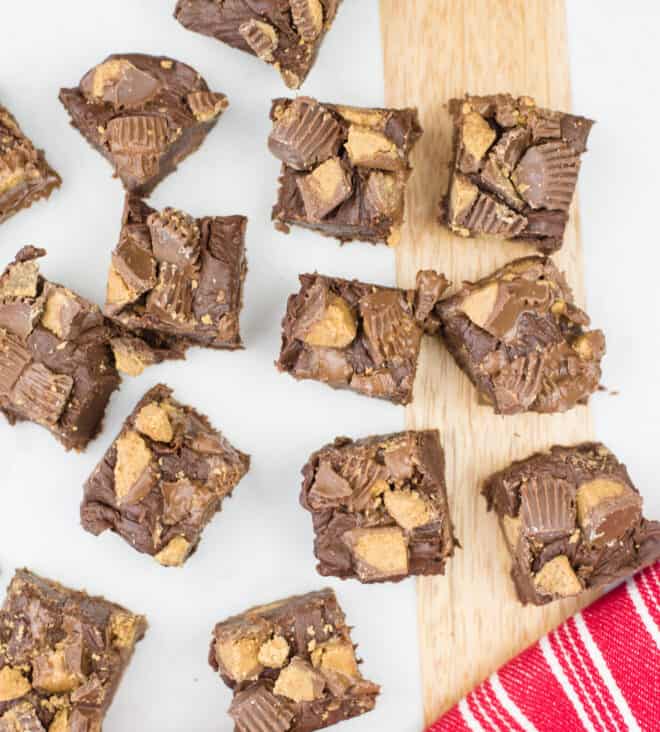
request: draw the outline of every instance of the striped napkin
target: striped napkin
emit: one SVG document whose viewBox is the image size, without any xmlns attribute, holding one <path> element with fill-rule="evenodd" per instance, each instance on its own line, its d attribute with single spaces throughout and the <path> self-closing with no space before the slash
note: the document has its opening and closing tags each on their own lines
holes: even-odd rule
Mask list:
<svg viewBox="0 0 660 732">
<path fill-rule="evenodd" d="M 430 727 L 427 732 L 475 732 L 480 731 L 535 732 L 596 732 L 625 731 L 660 732 L 660 561 L 616 588 L 582 612 L 573 617 L 500 669 Z"/>
</svg>

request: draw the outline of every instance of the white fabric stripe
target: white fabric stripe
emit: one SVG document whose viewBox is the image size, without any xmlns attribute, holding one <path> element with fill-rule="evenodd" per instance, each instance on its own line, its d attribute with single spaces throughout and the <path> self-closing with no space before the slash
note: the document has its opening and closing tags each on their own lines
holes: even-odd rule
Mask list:
<svg viewBox="0 0 660 732">
<path fill-rule="evenodd" d="M 592 695 L 586 688 L 586 683 L 583 688 L 585 695 L 589 702 L 594 714 L 602 726 L 607 730 L 609 720 L 609 727 L 617 730 L 618 726 L 615 718 L 610 710 L 610 705 L 604 695 L 599 685 L 599 679 L 592 679 L 592 670 L 587 664 L 586 659 L 578 646 L 574 636 L 571 624 L 567 621 L 563 625 L 566 635 L 576 657 L 577 661 L 585 676 L 591 679 L 595 692 L 603 707 L 608 719 L 604 719 L 602 713 L 592 701 Z M 577 674 L 576 664 L 572 663 L 576 676 Z"/>
<path fill-rule="evenodd" d="M 497 671 L 489 679 L 493 690 L 497 698 L 502 706 L 522 729 L 526 732 L 537 732 L 536 728 L 527 718 L 511 698 L 502 684 Z"/>
<path fill-rule="evenodd" d="M 482 726 L 477 722 L 470 709 L 465 698 L 463 698 L 459 703 L 458 707 L 461 714 L 468 727 L 474 732 L 485 732 Z"/>
<path fill-rule="evenodd" d="M 544 636 L 540 642 L 540 647 L 543 654 L 552 671 L 574 708 L 584 728 L 588 732 L 597 732 L 588 717 L 581 702 L 566 676 L 559 660 L 556 656 L 549 642 L 548 636 Z"/>
<path fill-rule="evenodd" d="M 651 617 L 643 599 L 633 579 L 626 581 L 626 588 L 633 605 L 646 629 L 655 643 L 658 649 L 660 649 L 660 631 Z"/>
<path fill-rule="evenodd" d="M 648 602 L 650 601 L 657 609 L 660 609 L 660 599 L 658 596 L 658 589 L 660 589 L 660 584 L 655 577 L 651 580 L 651 574 L 647 575 L 641 573 L 637 579 L 641 583 L 643 583 L 649 597 L 644 599 Z"/>
<path fill-rule="evenodd" d="M 626 729 L 632 732 L 642 732 L 615 680 L 610 671 L 581 614 L 578 614 L 575 618 L 575 623 L 578 633 L 603 681 L 610 693 L 626 725 Z"/>
<path fill-rule="evenodd" d="M 591 694 L 587 690 L 583 682 L 578 673 L 578 670 L 569 655 L 569 652 L 565 645 L 565 643 L 558 630 L 554 634 L 560 647 L 565 663 L 572 671 L 575 677 L 575 681 L 581 691 L 582 699 L 586 700 L 592 715 L 595 719 L 600 727 L 607 731 L 607 726 L 596 706 Z M 568 641 L 573 647 L 573 649 L 577 656 L 579 664 L 580 655 L 571 638 L 567 625 L 564 626 Z"/>
</svg>

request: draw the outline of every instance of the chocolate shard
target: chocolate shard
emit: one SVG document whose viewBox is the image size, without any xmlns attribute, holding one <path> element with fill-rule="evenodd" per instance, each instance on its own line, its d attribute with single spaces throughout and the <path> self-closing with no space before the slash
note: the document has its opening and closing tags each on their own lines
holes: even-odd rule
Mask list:
<svg viewBox="0 0 660 732">
<path fill-rule="evenodd" d="M 0 328 L 0 397 L 8 397 L 12 391 L 21 374 L 32 360 L 31 354 L 19 337 Z"/>
<path fill-rule="evenodd" d="M 494 157 L 490 155 L 480 174 L 480 182 L 484 189 L 493 193 L 503 200 L 505 204 L 519 213 L 524 209 L 525 204 L 518 194 L 513 184 Z"/>
<path fill-rule="evenodd" d="M 154 287 L 157 281 L 157 269 L 156 262 L 151 252 L 134 238 L 130 236 L 123 236 L 112 256 L 112 264 L 114 269 L 128 288 L 131 294 L 126 296 L 129 301 Z"/>
<path fill-rule="evenodd" d="M 353 491 L 349 482 L 334 470 L 329 461 L 321 461 L 315 475 L 314 481 L 309 491 L 308 498 L 310 504 L 313 508 L 318 509 L 328 506 L 336 505 L 340 505 L 345 502 L 345 499 L 352 497 Z"/>
<path fill-rule="evenodd" d="M 68 402 L 74 383 L 72 377 L 67 375 L 54 373 L 41 363 L 34 363 L 27 366 L 21 374 L 14 387 L 11 396 L 11 403 L 18 407 L 30 419 L 36 422 L 44 422 L 53 426 L 58 421 Z"/>
<path fill-rule="evenodd" d="M 575 491 L 569 482 L 550 475 L 541 474 L 525 482 L 520 489 L 520 515 L 525 533 L 534 541 L 546 544 L 561 538 L 570 536 L 575 529 L 576 512 L 575 501 Z"/>
<path fill-rule="evenodd" d="M 90 102 L 108 102 L 116 109 L 138 107 L 153 99 L 161 89 L 161 84 L 157 78 L 139 69 L 126 59 L 111 59 L 99 65 L 86 74 L 83 78 L 80 85 L 82 92 Z"/>
<path fill-rule="evenodd" d="M 228 108 L 228 101 L 225 94 L 208 91 L 199 91 L 188 94 L 186 98 L 189 106 L 196 120 L 200 122 L 207 122 L 220 116 Z"/>
<path fill-rule="evenodd" d="M 292 728 L 294 714 L 282 698 L 273 694 L 264 683 L 258 683 L 235 695 L 229 708 L 229 714 L 235 722 L 237 732 L 287 732 Z"/>
<path fill-rule="evenodd" d="M 306 42 L 313 42 L 320 36 L 323 29 L 324 18 L 323 15 L 323 6 L 319 0 L 290 0 L 290 4 L 292 16 L 295 25 L 301 38 Z"/>
<path fill-rule="evenodd" d="M 500 410 L 504 414 L 515 413 L 528 410 L 534 403 L 541 389 L 542 381 L 544 377 L 545 359 L 545 352 L 532 352 L 504 364 L 492 377 L 495 398 Z"/>
<path fill-rule="evenodd" d="M 577 487 L 577 519 L 585 540 L 591 544 L 603 546 L 628 535 L 639 525 L 642 517 L 642 497 L 622 481 L 606 476 L 586 481 Z"/>
<path fill-rule="evenodd" d="M 328 110 L 313 99 L 306 97 L 299 97 L 291 102 L 275 121 L 268 139 L 268 145 L 271 152 L 284 163 L 295 170 L 308 170 L 313 166 L 323 162 L 337 154 L 342 140 L 343 132 L 342 127 Z"/>
<path fill-rule="evenodd" d="M 507 130 L 492 148 L 491 157 L 498 163 L 504 174 L 508 177 L 515 168 L 523 154 L 527 149 L 531 143 L 531 136 L 528 127 L 516 127 L 512 129 Z"/>
<path fill-rule="evenodd" d="M 527 222 L 526 218 L 489 195 L 483 193 L 479 193 L 469 213 L 461 225 L 475 234 L 487 235 L 502 238 L 511 238 L 520 234 L 525 228 Z"/>
<path fill-rule="evenodd" d="M 160 265 L 158 281 L 147 297 L 146 307 L 148 312 L 160 318 L 170 321 L 175 324 L 185 325 L 191 320 L 193 307 L 193 281 L 183 268 L 168 263 L 164 263 Z"/>
<path fill-rule="evenodd" d="M 432 334 L 436 333 L 440 326 L 439 320 L 435 313 L 435 307 L 443 294 L 449 286 L 449 282 L 443 274 L 439 274 L 433 270 L 423 270 L 418 272 L 416 279 L 415 310 L 415 318 L 422 326 L 425 332 Z"/>
<path fill-rule="evenodd" d="M 238 29 L 239 33 L 255 55 L 264 61 L 269 62 L 273 61 L 273 52 L 277 50 L 279 43 L 279 38 L 276 28 L 270 24 L 262 20 L 251 19 L 240 25 Z"/>
<path fill-rule="evenodd" d="M 107 128 L 107 140 L 118 174 L 130 177 L 143 182 L 159 173 L 159 158 L 168 149 L 169 143 L 168 123 L 166 119 L 155 116 L 137 115 L 118 117 L 109 121 Z"/>
<path fill-rule="evenodd" d="M 568 215 L 566 211 L 548 210 L 539 209 L 541 210 L 530 211 L 526 214 L 527 224 L 523 232 L 521 233 L 521 237 L 538 237 L 556 240 L 561 244 L 568 219 Z"/>
<path fill-rule="evenodd" d="M 151 241 L 154 256 L 160 261 L 183 267 L 196 265 L 200 254 L 200 229 L 195 219 L 183 212 L 170 208 L 166 208 L 161 212 L 154 212 L 148 217 L 147 222 L 151 235 Z"/>
<path fill-rule="evenodd" d="M 297 178 L 297 185 L 303 200 L 306 214 L 311 221 L 321 221 L 342 203 L 349 198 L 353 190 L 353 185 L 349 172 L 338 158 L 330 158 L 316 168 L 311 173 Z"/>
<path fill-rule="evenodd" d="M 85 300 L 66 288 L 47 283 L 44 287 L 44 303 L 41 318 L 41 325 L 49 330 L 62 340 L 76 340 L 82 332 L 94 327 L 102 326 L 103 319 L 99 309 L 96 305 Z"/>
<path fill-rule="evenodd" d="M 549 142 L 529 148 L 518 164 L 512 175 L 512 180 L 522 198 L 534 209 L 542 208 L 565 211 L 569 209 L 575 190 L 580 165 L 579 156 L 573 149 L 563 142 Z"/>
<path fill-rule="evenodd" d="M 578 153 L 582 153 L 586 151 L 587 147 L 587 141 L 594 121 L 586 118 L 569 114 L 564 114 L 561 119 L 561 137 Z"/>
<path fill-rule="evenodd" d="M 551 140 L 561 138 L 561 122 L 563 115 L 561 113 L 539 108 L 532 111 L 529 116 L 528 120 L 528 124 L 532 134 L 532 139 L 534 143 L 544 140 Z"/>
<path fill-rule="evenodd" d="M 410 309 L 400 292 L 383 290 L 365 296 L 358 302 L 366 338 L 366 346 L 376 366 L 382 366 L 389 363 L 395 365 L 409 360 L 419 347 L 422 331 L 418 323 L 410 317 Z"/>
</svg>

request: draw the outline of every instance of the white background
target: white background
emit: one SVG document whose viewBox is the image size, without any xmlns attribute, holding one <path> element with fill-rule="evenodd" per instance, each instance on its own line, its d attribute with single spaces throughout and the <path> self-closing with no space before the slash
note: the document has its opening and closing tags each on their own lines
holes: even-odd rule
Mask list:
<svg viewBox="0 0 660 732">
<path fill-rule="evenodd" d="M 151 628 L 136 654 L 107 719 L 106 732 L 230 732 L 229 691 L 207 666 L 207 645 L 214 622 L 254 604 L 328 585 L 336 588 L 365 660 L 363 674 L 383 685 L 382 696 L 374 713 L 342 725 L 345 732 L 376 730 L 416 731 L 422 727 L 414 581 L 386 587 L 324 580 L 315 574 L 310 517 L 298 507 L 299 470 L 310 452 L 339 434 L 357 436 L 402 429 L 404 416 L 401 408 L 278 374 L 272 365 L 279 348 L 279 324 L 288 294 L 297 288 L 297 273 L 312 270 L 394 285 L 393 254 L 387 248 L 357 244 L 341 249 L 331 241 L 299 230 L 287 237 L 274 231 L 269 220 L 279 165 L 266 151 L 269 99 L 287 92 L 272 68 L 210 39 L 186 31 L 171 18 L 174 0 L 115 0 L 105 3 L 86 0 L 5 2 L 0 30 L 0 98 L 64 178 L 63 189 L 0 227 L 0 259 L 4 265 L 27 242 L 48 248 L 43 273 L 101 303 L 110 251 L 116 242 L 124 196 L 107 163 L 75 133 L 56 97 L 60 86 L 74 86 L 85 72 L 111 52 L 134 51 L 171 55 L 196 67 L 214 90 L 226 92 L 232 105 L 199 151 L 159 186 L 150 201 L 155 207 L 176 206 L 196 215 L 241 213 L 249 216 L 247 243 L 249 264 L 242 329 L 247 349 L 237 354 L 192 350 L 187 361 L 150 368 L 138 379 L 127 378 L 110 404 L 103 433 L 83 455 L 67 454 L 47 432 L 27 423 L 13 429 L 0 423 L 0 585 L 6 585 L 16 567 L 26 566 L 68 584 L 104 595 L 148 616 Z M 590 314 L 609 339 L 603 382 L 621 395 L 599 394 L 593 401 L 598 435 L 625 461 L 644 495 L 649 516 L 660 517 L 657 475 L 660 429 L 658 266 L 659 114 L 657 84 L 659 11 L 655 2 L 618 3 L 613 0 L 568 0 L 575 111 L 598 119 L 581 174 L 580 189 Z M 82 485 L 139 397 L 158 380 L 173 386 L 176 397 L 203 410 L 236 446 L 252 454 L 252 469 L 206 531 L 199 550 L 183 570 L 164 569 L 109 532 L 98 539 L 79 528 L 78 511 Z M 384 95 L 377 0 L 346 0 L 303 92 L 328 100 L 380 106 Z"/>
</svg>

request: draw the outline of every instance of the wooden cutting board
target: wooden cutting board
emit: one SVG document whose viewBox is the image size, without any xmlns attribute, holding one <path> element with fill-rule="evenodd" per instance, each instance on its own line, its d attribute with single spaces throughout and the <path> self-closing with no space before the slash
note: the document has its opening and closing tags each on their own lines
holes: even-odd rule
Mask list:
<svg viewBox="0 0 660 732">
<path fill-rule="evenodd" d="M 425 339 L 413 404 L 407 411 L 408 428 L 439 427 L 446 453 L 450 508 L 461 545 L 443 578 L 422 578 L 418 583 L 419 635 L 425 718 L 428 724 L 501 665 L 576 610 L 579 603 L 569 600 L 542 608 L 522 607 L 517 601 L 509 575 L 510 560 L 494 516 L 488 513 L 479 492 L 483 479 L 510 462 L 557 443 L 569 444 L 592 438 L 593 430 L 589 410 L 582 406 L 565 415 L 495 416 L 488 408 L 477 404 L 475 391 L 440 343 Z M 430 267 L 444 272 L 454 282 L 481 277 L 510 260 L 532 252 L 528 246 L 492 240 L 465 240 L 454 236 L 437 223 L 439 199 L 446 190 L 452 133 L 446 103 L 451 97 L 499 92 L 533 96 L 540 105 L 567 111 L 571 108 L 565 5 L 563 0 L 380 0 L 387 106 L 418 106 L 425 133 L 416 149 L 407 205 L 407 221 L 396 257 L 399 285 L 413 287 L 417 270 Z M 555 257 L 573 285 L 578 305 L 584 302 L 584 280 L 577 211 L 574 205 L 563 250 Z"/>
</svg>

